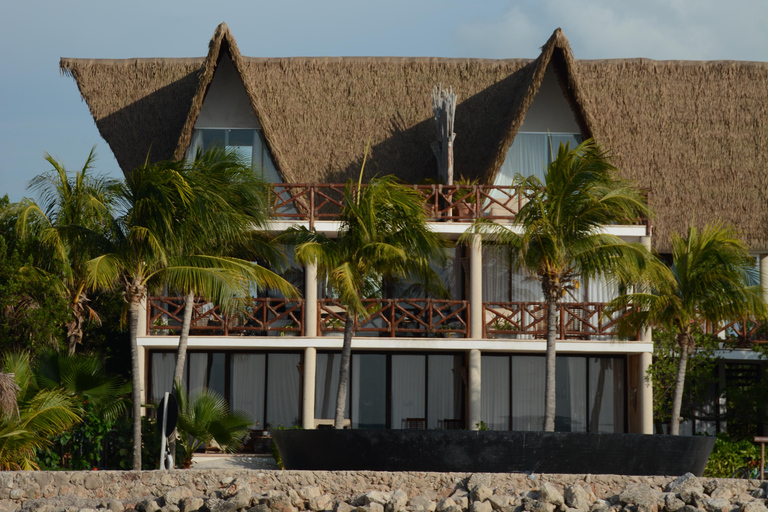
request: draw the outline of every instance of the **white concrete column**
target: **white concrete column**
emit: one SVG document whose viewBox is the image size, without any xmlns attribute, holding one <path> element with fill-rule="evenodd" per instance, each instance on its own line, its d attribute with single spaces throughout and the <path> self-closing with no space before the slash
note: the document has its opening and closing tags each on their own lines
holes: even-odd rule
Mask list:
<svg viewBox="0 0 768 512">
<path fill-rule="evenodd" d="M 480 235 L 474 235 L 470 247 L 470 292 L 469 296 L 470 304 L 470 337 L 475 339 L 482 338 L 483 334 L 483 324 L 484 320 L 482 312 L 482 243 Z"/>
<path fill-rule="evenodd" d="M 647 378 L 648 374 L 648 370 L 652 362 L 652 353 L 648 352 L 643 352 L 638 359 L 639 363 L 638 382 L 637 386 L 638 392 L 638 406 L 640 433 L 645 434 L 653 434 L 653 388 L 651 380 Z"/>
<path fill-rule="evenodd" d="M 759 256 L 760 281 L 762 286 L 763 294 L 763 300 L 768 303 L 768 254 L 763 254 Z"/>
<path fill-rule="evenodd" d="M 468 363 L 468 430 L 478 430 L 478 425 L 481 420 L 481 352 L 477 349 L 469 350 Z"/>
<path fill-rule="evenodd" d="M 317 278 L 317 263 L 313 262 L 305 266 L 305 277 L 304 296 L 305 300 L 304 319 L 305 327 L 304 325 L 305 336 L 315 337 L 319 335 L 317 323 L 318 317 L 317 294 L 318 285 Z"/>
<path fill-rule="evenodd" d="M 640 334 L 641 341 L 646 342 L 652 342 L 652 330 L 650 327 L 646 327 Z M 645 236 L 641 238 L 641 244 L 650 252 L 652 249 L 651 240 L 651 236 Z"/>
<path fill-rule="evenodd" d="M 146 383 L 147 379 L 147 360 L 148 352 L 147 348 L 143 346 L 138 346 L 138 363 L 140 379 L 140 395 L 143 403 L 149 403 L 149 398 L 147 395 Z M 147 411 L 146 407 L 141 407 L 141 415 L 145 416 Z"/>
<path fill-rule="evenodd" d="M 315 409 L 315 392 L 316 370 L 316 349 L 313 347 L 308 347 L 304 349 L 303 372 L 303 390 L 302 413 L 302 427 L 305 429 L 314 429 Z"/>
</svg>

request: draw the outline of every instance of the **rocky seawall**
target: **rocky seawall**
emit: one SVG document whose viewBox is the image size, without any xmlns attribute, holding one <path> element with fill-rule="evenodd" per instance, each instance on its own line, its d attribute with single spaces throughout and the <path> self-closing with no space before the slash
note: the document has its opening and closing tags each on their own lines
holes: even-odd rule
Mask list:
<svg viewBox="0 0 768 512">
<path fill-rule="evenodd" d="M 688 474 L 677 478 L 604 475 L 514 474 L 487 473 L 351 472 L 220 470 L 176 470 L 172 471 L 34 472 L 0 472 L 0 512 L 21 510 L 39 512 L 298 512 L 696 512 L 767 512 L 768 483 L 753 480 L 705 479 Z"/>
</svg>

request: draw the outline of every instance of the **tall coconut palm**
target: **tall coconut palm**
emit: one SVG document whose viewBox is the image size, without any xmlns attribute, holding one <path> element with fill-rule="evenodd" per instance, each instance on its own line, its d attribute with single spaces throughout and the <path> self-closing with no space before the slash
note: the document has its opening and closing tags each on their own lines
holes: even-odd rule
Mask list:
<svg viewBox="0 0 768 512">
<path fill-rule="evenodd" d="M 133 392 L 132 397 L 133 419 L 133 469 L 141 470 L 141 402 L 138 346 L 137 342 L 140 305 L 150 288 L 165 287 L 204 295 L 214 303 L 225 304 L 248 293 L 250 283 L 263 277 L 263 269 L 252 263 L 232 257 L 195 254 L 180 250 L 184 243 L 183 236 L 188 233 L 181 222 L 194 214 L 196 188 L 189 178 L 185 162 L 165 161 L 150 165 L 145 164 L 128 173 L 124 182 L 119 186 L 117 199 L 121 209 L 113 224 L 110 245 L 105 253 L 88 262 L 89 284 L 93 287 L 107 288 L 117 286 L 121 288 L 128 306 L 129 332 L 131 343 Z"/>
<path fill-rule="evenodd" d="M 368 315 L 363 302 L 365 285 L 389 277 L 406 277 L 417 279 L 426 274 L 433 273 L 429 266 L 430 260 L 444 260 L 443 250 L 446 244 L 440 236 L 429 229 L 426 223 L 427 215 L 423 198 L 417 191 L 401 184 L 392 176 L 372 179 L 365 187 L 349 182 L 345 188 L 342 204 L 341 223 L 335 238 L 301 227 L 291 228 L 277 239 L 295 246 L 296 260 L 304 264 L 317 263 L 318 276 L 329 283 L 346 309 L 343 346 L 335 413 L 334 428 L 342 429 L 345 412 L 352 339 L 357 318 Z M 432 282 L 440 279 L 433 275 Z"/>
<path fill-rule="evenodd" d="M 528 201 L 517 214 L 515 230 L 487 220 L 479 220 L 463 239 L 467 244 L 476 233 L 486 242 L 507 248 L 513 265 L 540 282 L 547 308 L 545 403 L 544 431 L 554 431 L 556 403 L 555 392 L 557 321 L 559 305 L 565 296 L 579 288 L 581 281 L 602 276 L 610 282 L 635 282 L 640 278 L 642 270 L 651 266 L 653 260 L 649 252 L 639 243 L 629 243 L 604 231 L 606 225 L 632 223 L 649 213 L 645 199 L 637 188 L 617 177 L 617 170 L 609 161 L 605 152 L 593 140 L 587 140 L 572 149 L 567 145 L 559 147 L 557 156 L 547 168 L 544 182 L 535 177 L 516 176 L 515 185 L 526 194 Z"/>
<path fill-rule="evenodd" d="M 631 314 L 623 319 L 624 328 L 633 329 L 650 326 L 662 327 L 676 333 L 675 339 L 680 352 L 672 405 L 670 431 L 671 435 L 678 435 L 688 356 L 695 347 L 693 332 L 707 323 L 716 325 L 728 322 L 743 320 L 752 315 L 762 318 L 767 312 L 753 259 L 749 255 L 746 244 L 739 238 L 733 228 L 717 224 L 706 226 L 702 231 L 691 225 L 685 237 L 675 234 L 672 239 L 672 267 L 666 269 L 666 276 L 646 293 L 634 293 L 617 298 L 613 305 L 618 308 L 632 307 Z"/>
<path fill-rule="evenodd" d="M 115 182 L 108 178 L 91 175 L 92 165 L 96 157 L 92 148 L 82 168 L 73 175 L 68 172 L 63 164 L 46 153 L 45 159 L 51 164 L 52 169 L 32 179 L 28 188 L 38 194 L 39 201 L 26 198 L 9 209 L 9 214 L 17 217 L 17 231 L 21 238 L 35 236 L 46 250 L 34 252 L 33 265 L 38 268 L 26 270 L 26 274 L 31 279 L 53 279 L 61 293 L 67 301 L 71 316 L 67 323 L 67 341 L 69 353 L 73 354 L 83 338 L 83 328 L 86 321 L 100 322 L 97 312 L 90 307 L 86 284 L 86 262 L 98 254 L 109 214 Z"/>
</svg>

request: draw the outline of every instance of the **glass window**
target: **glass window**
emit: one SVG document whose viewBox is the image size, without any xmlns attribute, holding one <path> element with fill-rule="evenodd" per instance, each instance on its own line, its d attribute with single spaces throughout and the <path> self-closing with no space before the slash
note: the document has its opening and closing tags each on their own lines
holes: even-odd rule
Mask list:
<svg viewBox="0 0 768 512">
<path fill-rule="evenodd" d="M 428 411 L 427 416 L 428 428 L 438 428 L 443 420 L 462 420 L 463 388 L 463 383 L 461 372 L 463 357 L 458 355 L 429 355 L 427 359 L 428 363 L 428 390 L 427 395 Z"/>
<path fill-rule="evenodd" d="M 513 405 L 512 430 L 536 431 L 544 429 L 545 367 L 546 362 L 544 356 L 512 356 L 512 401 Z"/>
<path fill-rule="evenodd" d="M 586 432 L 587 428 L 586 416 L 587 410 L 587 359 L 583 357 L 558 356 L 556 360 L 556 407 L 555 430 L 559 432 Z"/>
<path fill-rule="evenodd" d="M 510 369 L 509 356 L 488 355 L 482 354 L 481 359 L 481 391 L 481 419 L 490 430 L 508 430 L 510 426 Z"/>
<path fill-rule="evenodd" d="M 624 359 L 602 357 L 589 359 L 589 423 L 591 432 L 610 433 L 619 433 L 624 432 L 624 423 L 625 413 L 624 408 L 625 386 Z"/>
<path fill-rule="evenodd" d="M 176 358 L 174 353 L 153 353 L 151 357 L 151 374 L 152 382 L 150 394 L 150 402 L 157 403 L 163 398 L 165 392 L 172 392 L 172 381 L 175 368 L 175 360 Z"/>
<path fill-rule="evenodd" d="M 545 133 L 533 133 L 519 132 L 508 150 L 506 158 L 499 171 L 496 181 L 496 185 L 510 185 L 517 174 L 528 176 L 536 175 L 543 182 L 546 168 L 557 155 L 560 144 L 570 144 L 570 150 L 581 142 L 582 138 L 580 134 Z"/>
<path fill-rule="evenodd" d="M 301 408 L 300 397 L 301 377 L 299 371 L 299 365 L 301 361 L 301 355 L 297 353 L 285 353 L 283 354 L 269 354 L 267 370 L 267 393 L 266 400 L 267 404 L 266 419 L 266 424 L 271 427 L 280 426 L 292 426 L 300 423 L 300 412 Z"/>
<path fill-rule="evenodd" d="M 386 428 L 387 362 L 386 354 L 352 354 L 352 383 L 351 387 L 352 401 L 352 428 L 382 429 Z"/>
<path fill-rule="evenodd" d="M 397 429 L 402 428 L 405 418 L 426 418 L 426 355 L 393 355 L 392 360 L 391 423 L 390 428 Z"/>
<path fill-rule="evenodd" d="M 251 428 L 265 428 L 264 414 L 265 396 L 265 384 L 266 354 L 233 354 L 231 360 L 230 404 L 233 410 L 240 410 L 249 414 L 253 420 Z"/>
<path fill-rule="evenodd" d="M 334 419 L 339 377 L 341 357 L 341 353 L 318 353 L 316 357 L 316 375 L 315 398 L 315 418 L 320 419 Z M 351 394 L 348 387 L 347 396 L 347 405 L 345 409 L 345 418 L 350 418 L 350 412 Z"/>
</svg>

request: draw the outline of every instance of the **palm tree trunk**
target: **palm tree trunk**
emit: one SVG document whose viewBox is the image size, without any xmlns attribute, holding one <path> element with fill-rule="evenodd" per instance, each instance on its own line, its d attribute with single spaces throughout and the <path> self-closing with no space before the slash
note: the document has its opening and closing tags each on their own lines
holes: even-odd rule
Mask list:
<svg viewBox="0 0 768 512">
<path fill-rule="evenodd" d="M 670 432 L 671 435 L 679 435 L 680 418 L 681 414 L 682 399 L 684 387 L 687 362 L 688 352 L 687 343 L 680 342 L 681 352 L 673 397 L 671 417 Z"/>
<path fill-rule="evenodd" d="M 194 293 L 191 292 L 186 295 L 184 312 L 182 320 L 179 342 L 177 349 L 172 388 L 171 392 L 175 392 L 175 382 L 181 384 L 182 381 L 187 349 L 189 334 L 191 327 L 191 321 L 194 308 L 194 304 L 195 298 Z M 176 435 L 177 430 L 174 428 L 169 444 L 169 452 L 175 457 Z"/>
<path fill-rule="evenodd" d="M 351 354 L 351 344 L 354 328 L 354 316 L 348 312 L 345 322 L 344 338 L 342 352 L 342 356 L 340 366 L 338 391 L 337 393 L 334 426 L 335 429 L 342 429 L 343 427 L 346 406 Z"/>
<path fill-rule="evenodd" d="M 547 312 L 547 332 L 546 355 L 545 405 L 544 431 L 553 432 L 555 428 L 556 398 L 556 349 L 557 327 L 557 300 L 554 294 L 550 292 L 546 294 Z"/>
<path fill-rule="evenodd" d="M 130 293 L 125 294 L 129 301 L 129 331 L 131 342 L 132 398 L 133 428 L 133 470 L 141 471 L 142 467 L 142 457 L 141 448 L 142 444 L 141 429 L 141 378 L 139 364 L 139 351 L 137 343 L 139 312 L 141 295 Z"/>
</svg>

